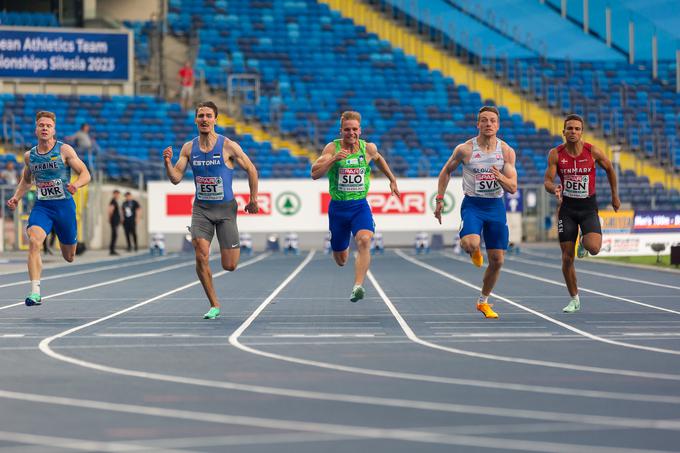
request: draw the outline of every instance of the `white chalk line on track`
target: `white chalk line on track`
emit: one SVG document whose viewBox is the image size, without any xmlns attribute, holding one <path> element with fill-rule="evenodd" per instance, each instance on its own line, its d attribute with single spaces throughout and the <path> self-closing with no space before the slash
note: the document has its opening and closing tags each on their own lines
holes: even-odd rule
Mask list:
<svg viewBox="0 0 680 453">
<path fill-rule="evenodd" d="M 522 310 L 539 317 L 553 324 L 588 338 L 592 340 L 616 346 L 627 348 L 674 355 L 680 355 L 680 351 L 634 344 L 604 338 L 582 330 L 565 323 L 504 297 L 492 292 L 491 295 L 497 299 L 501 300 Z M 415 264 L 463 285 L 481 292 L 481 287 L 471 284 L 440 269 L 404 254 L 400 249 L 395 252 L 404 259 Z M 553 282 L 539 277 L 535 277 L 523 273 L 506 269 L 501 269 L 506 272 L 520 275 L 521 276 L 547 282 Z M 449 258 L 458 259 L 449 256 Z"/>
<path fill-rule="evenodd" d="M 636 283 L 672 289 L 680 290 L 680 286 L 677 286 L 644 280 L 629 277 L 625 277 L 578 268 L 577 273 L 580 274 L 593 275 L 599 278 L 603 278 L 619 280 Z M 506 256 L 507 261 L 517 262 L 536 266 L 561 270 L 561 265 L 557 265 L 543 262 L 538 262 L 512 256 Z"/>
<path fill-rule="evenodd" d="M 168 260 L 172 256 L 166 256 L 168 257 L 155 258 L 144 260 L 137 260 L 127 261 L 113 265 L 109 265 L 82 270 L 47 276 L 41 276 L 41 281 L 49 280 L 74 276 L 78 276 L 103 271 L 129 267 L 144 264 Z M 30 283 L 30 280 L 23 280 L 10 283 L 0 284 L 0 288 L 15 286 Z"/>
<path fill-rule="evenodd" d="M 580 422 L 609 426 L 645 429 L 662 429 L 675 430 L 680 429 L 680 420 L 665 420 L 639 419 L 551 412 L 545 411 L 523 410 L 409 400 L 373 397 L 362 395 L 339 394 L 240 384 L 230 382 L 191 378 L 111 367 L 63 355 L 52 350 L 49 344 L 54 340 L 104 321 L 160 299 L 167 295 L 181 291 L 199 283 L 193 282 L 97 320 L 81 325 L 44 339 L 39 346 L 41 351 L 54 359 L 82 367 L 125 376 L 206 387 L 214 389 L 219 388 L 290 397 L 350 403 L 458 413 L 472 413 L 481 415 L 528 419 L 550 420 L 559 422 L 577 417 Z M 312 252 L 306 259 L 283 283 L 287 284 L 310 261 Z M 286 286 L 282 284 L 267 299 L 268 303 Z M 334 432 L 336 434 L 352 434 Z"/>
<path fill-rule="evenodd" d="M 408 373 L 386 371 L 340 365 L 331 363 L 297 358 L 259 350 L 242 344 L 238 339 L 269 303 L 281 290 L 281 286 L 275 290 L 229 338 L 231 344 L 247 352 L 274 359 L 300 364 L 335 370 L 383 377 L 404 379 L 447 384 L 464 385 L 497 389 L 504 389 L 540 393 L 566 395 L 599 398 L 606 398 L 653 402 L 680 402 L 680 398 L 657 395 L 634 394 L 619 392 L 607 392 L 583 390 L 574 391 L 574 389 L 553 387 L 530 386 L 526 385 L 440 377 Z M 369 277 L 381 296 L 409 339 L 429 347 L 442 348 L 430 342 L 425 342 L 416 336 L 388 299 L 369 271 Z M 649 372 L 642 376 L 638 373 L 625 370 L 583 367 L 585 371 L 591 371 L 604 372 L 615 375 L 630 373 L 636 377 L 650 377 Z M 654 377 L 662 376 L 676 380 L 680 379 L 678 375 L 654 375 Z M 472 352 L 457 350 L 474 357 L 482 356 Z M 575 368 L 565 364 L 564 367 L 581 371 L 581 368 Z M 291 276 L 296 275 L 301 269 L 297 268 Z M 455 350 L 451 348 L 445 349 L 450 352 Z"/>
<path fill-rule="evenodd" d="M 86 286 L 60 292 L 42 297 L 42 300 L 46 300 L 64 295 L 82 291 L 95 288 L 114 284 L 151 275 L 152 275 L 187 266 L 194 265 L 196 261 L 188 261 L 190 262 L 185 262 L 137 274 L 131 275 Z M 8 309 L 14 307 L 24 305 L 24 302 L 20 302 L 4 306 L 0 306 L 0 310 Z M 211 261 L 219 258 L 219 254 L 210 258 Z"/>
<path fill-rule="evenodd" d="M 0 398 L 47 404 L 140 415 L 231 425 L 236 425 L 297 432 L 305 432 L 372 439 L 383 439 L 427 443 L 508 449 L 513 450 L 558 453 L 573 453 L 587 447 L 589 453 L 671 453 L 667 451 L 655 450 L 602 447 L 587 445 L 509 439 L 450 434 L 414 430 L 373 428 L 359 426 L 263 418 L 163 408 L 144 405 L 123 404 L 72 398 L 4 391 L 0 389 Z"/>
<path fill-rule="evenodd" d="M 641 270 L 655 272 L 663 272 L 663 273 L 679 275 L 680 273 L 678 269 L 659 267 L 653 267 L 641 264 L 627 263 L 601 259 L 600 256 L 592 257 L 581 261 L 587 265 L 591 264 L 595 266 L 612 266 L 622 268 L 627 268 L 630 270 Z M 556 253 L 557 254 L 549 255 L 543 254 L 523 249 L 522 254 L 525 255 L 533 256 L 551 261 L 555 261 L 556 257 L 559 259 L 562 255 L 558 247 Z"/>
<path fill-rule="evenodd" d="M 3 431 L 0 431 L 0 440 L 16 443 L 63 449 L 103 452 L 119 452 L 156 451 L 156 447 L 143 445 L 138 443 L 130 442 L 107 442 L 78 439 L 41 435 Z M 168 447 L 163 449 L 164 452 L 173 453 L 190 453 L 186 449 L 178 450 Z M 2 452 L 6 451 L 5 448 L 0 448 Z"/>
<path fill-rule="evenodd" d="M 680 314 L 680 311 L 670 309 L 618 296 L 594 290 L 579 286 L 579 291 L 581 291 L 597 295 L 606 298 L 618 300 L 636 305 L 642 306 L 656 310 L 676 314 Z M 566 284 L 552 280 L 536 276 L 504 267 L 502 267 L 500 271 L 539 281 L 557 286 L 566 287 Z M 461 262 L 466 263 L 470 261 L 444 252 L 443 256 Z"/>
</svg>

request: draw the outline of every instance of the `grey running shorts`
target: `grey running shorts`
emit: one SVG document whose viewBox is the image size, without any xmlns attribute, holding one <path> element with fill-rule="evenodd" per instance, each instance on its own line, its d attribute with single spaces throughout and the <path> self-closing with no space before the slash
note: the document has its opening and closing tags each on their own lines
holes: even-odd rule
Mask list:
<svg viewBox="0 0 680 453">
<path fill-rule="evenodd" d="M 207 203 L 195 202 L 193 206 L 193 210 L 191 222 L 191 235 L 193 239 L 201 238 L 211 242 L 216 231 L 220 249 L 232 249 L 240 247 L 239 234 L 236 221 L 238 205 L 236 200 L 232 200 L 224 203 Z"/>
</svg>

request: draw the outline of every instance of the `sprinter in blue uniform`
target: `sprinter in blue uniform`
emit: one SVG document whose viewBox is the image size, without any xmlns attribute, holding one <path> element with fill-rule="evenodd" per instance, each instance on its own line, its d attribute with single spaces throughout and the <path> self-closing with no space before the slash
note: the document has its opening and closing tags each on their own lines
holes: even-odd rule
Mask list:
<svg viewBox="0 0 680 453">
<path fill-rule="evenodd" d="M 250 198 L 244 210 L 250 213 L 258 213 L 258 181 L 257 170 L 239 144 L 215 132 L 218 110 L 213 102 L 208 101 L 198 104 L 195 113 L 195 122 L 199 131 L 199 136 L 183 145 L 177 163 L 172 165 L 173 147 L 168 147 L 162 152 L 167 174 L 172 184 L 177 184 L 182 180 L 188 164 L 192 168 L 195 186 L 195 195 L 190 229 L 196 258 L 196 270 L 210 303 L 211 309 L 204 315 L 204 319 L 216 319 L 220 314 L 220 307 L 213 284 L 209 260 L 210 244 L 216 232 L 221 252 L 221 261 L 223 269 L 230 271 L 235 270 L 240 256 L 240 239 L 236 221 L 238 207 L 232 189 L 232 182 L 235 165 L 239 165 L 248 175 Z"/>
<path fill-rule="evenodd" d="M 31 292 L 24 302 L 28 306 L 41 305 L 40 279 L 42 270 L 41 249 L 47 234 L 54 229 L 58 237 L 63 258 L 68 262 L 73 262 L 77 244 L 77 231 L 76 210 L 73 195 L 80 188 L 88 184 L 90 180 L 89 172 L 72 147 L 55 139 L 56 114 L 46 111 L 41 111 L 36 114 L 36 127 L 35 132 L 39 143 L 24 155 L 24 168 L 21 179 L 13 196 L 8 200 L 7 205 L 11 210 L 15 209 L 19 202 L 35 182 L 37 200 L 29 216 L 27 231 L 29 242 L 28 269 L 31 282 Z M 76 181 L 71 181 L 71 169 L 78 175 Z"/>
<path fill-rule="evenodd" d="M 462 221 L 460 235 L 461 240 L 460 245 L 471 257 L 472 263 L 479 268 L 483 265 L 483 256 L 480 249 L 482 234 L 484 238 L 489 264 L 483 278 L 483 285 L 476 307 L 487 318 L 498 318 L 498 314 L 491 308 L 488 299 L 498 278 L 507 248 L 509 234 L 503 197 L 504 191 L 515 193 L 517 189 L 517 173 L 515 167 L 515 151 L 496 136 L 500 126 L 499 110 L 492 106 L 484 106 L 479 110 L 477 127 L 479 131 L 477 136 L 457 146 L 439 174 L 435 216 L 441 224 L 441 216 L 445 192 L 450 179 L 450 175 L 459 165 L 463 165 L 463 189 L 465 196 L 461 206 Z"/>
</svg>

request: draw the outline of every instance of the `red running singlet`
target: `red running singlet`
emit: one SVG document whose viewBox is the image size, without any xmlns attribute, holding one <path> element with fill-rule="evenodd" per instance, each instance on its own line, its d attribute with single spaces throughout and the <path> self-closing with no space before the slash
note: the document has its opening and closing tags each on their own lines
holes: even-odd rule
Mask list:
<svg viewBox="0 0 680 453">
<path fill-rule="evenodd" d="M 575 199 L 582 199 L 589 198 L 595 195 L 596 180 L 596 174 L 595 161 L 591 153 L 592 145 L 584 142 L 581 154 L 573 156 L 567 152 L 565 143 L 556 148 L 558 155 L 557 172 L 562 184 L 562 192 L 563 196 Z"/>
</svg>

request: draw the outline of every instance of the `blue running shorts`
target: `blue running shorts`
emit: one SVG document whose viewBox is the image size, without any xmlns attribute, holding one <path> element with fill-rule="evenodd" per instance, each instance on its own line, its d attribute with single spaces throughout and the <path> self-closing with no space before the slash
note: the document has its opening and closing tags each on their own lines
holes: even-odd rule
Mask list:
<svg viewBox="0 0 680 453">
<path fill-rule="evenodd" d="M 351 236 L 355 236 L 358 231 L 363 230 L 369 230 L 375 233 L 375 226 L 370 207 L 366 199 L 341 201 L 337 200 L 330 200 L 328 213 L 329 217 L 329 230 L 331 234 L 331 247 L 333 251 L 337 252 L 346 250 L 349 246 Z"/>
<path fill-rule="evenodd" d="M 509 241 L 509 232 L 507 224 L 505 205 L 503 198 L 486 198 L 465 196 L 461 208 L 461 212 L 462 222 L 459 236 L 462 238 L 467 235 L 472 234 L 483 236 L 486 245 L 486 249 L 498 249 L 507 250 Z"/>
<path fill-rule="evenodd" d="M 54 227 L 54 230 L 61 244 L 68 245 L 72 245 L 77 243 L 77 231 L 76 208 L 74 200 L 71 198 L 62 200 L 36 201 L 36 202 L 30 214 L 27 228 L 37 226 L 43 229 L 48 236 Z"/>
</svg>

